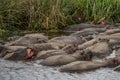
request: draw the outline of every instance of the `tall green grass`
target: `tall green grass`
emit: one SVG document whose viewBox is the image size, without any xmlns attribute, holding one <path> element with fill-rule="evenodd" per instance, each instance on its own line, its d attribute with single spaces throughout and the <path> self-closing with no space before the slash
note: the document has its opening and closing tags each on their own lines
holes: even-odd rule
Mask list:
<svg viewBox="0 0 120 80">
<path fill-rule="evenodd" d="M 100 20 L 100 19 L 104 19 L 111 22 L 120 22 L 120 0 L 74 0 L 74 4 L 78 5 L 75 7 L 77 7 L 77 11 L 76 12 L 78 16 L 79 14 L 79 18 L 80 17 L 85 21 L 94 21 L 96 22 Z"/>
<path fill-rule="evenodd" d="M 35 31 L 56 31 L 61 27 L 71 24 L 79 23 L 83 21 L 83 22 L 90 21 L 98 22 L 99 20 L 104 19 L 111 22 L 120 22 L 120 0 L 0 0 L 0 28 L 2 32 L 6 33 L 11 32 L 12 35 L 12 32 L 24 30 Z M 78 20 L 81 19 L 81 21 Z"/>
</svg>

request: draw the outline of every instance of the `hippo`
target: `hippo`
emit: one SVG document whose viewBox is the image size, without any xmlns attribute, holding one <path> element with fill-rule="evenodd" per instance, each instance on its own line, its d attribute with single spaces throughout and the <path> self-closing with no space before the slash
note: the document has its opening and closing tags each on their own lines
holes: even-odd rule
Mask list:
<svg viewBox="0 0 120 80">
<path fill-rule="evenodd" d="M 120 33 L 120 29 L 111 29 L 109 30 L 108 30 L 104 33 L 108 35 L 109 35 L 117 33 Z"/>
<path fill-rule="evenodd" d="M 107 39 L 99 39 L 99 42 L 87 48 L 92 54 L 94 56 L 101 58 L 105 57 L 111 54 L 112 53 L 112 49 L 110 45 L 109 44 L 109 40 Z"/>
<path fill-rule="evenodd" d="M 81 60 L 91 60 L 92 56 L 91 58 L 92 55 L 89 53 L 90 54 L 85 54 L 84 51 L 79 51 L 75 52 L 76 53 L 69 55 L 71 54 L 67 54 L 57 55 L 51 56 L 45 59 L 41 62 L 41 64 L 49 66 L 57 66 L 64 65 L 70 63 L 74 61 Z"/>
<path fill-rule="evenodd" d="M 76 39 L 75 37 L 67 36 L 59 36 L 61 37 L 56 37 L 49 40 L 48 42 L 60 42 L 71 43 L 71 42 L 74 43 L 72 42 L 77 40 Z"/>
<path fill-rule="evenodd" d="M 101 61 L 103 62 L 91 61 L 77 61 L 64 65 L 60 68 L 60 71 L 65 72 L 81 72 L 88 71 L 96 69 L 103 67 L 105 67 L 114 66 L 112 65 L 116 66 L 115 62 L 114 64 L 114 59 L 109 59 L 105 60 Z"/>
<path fill-rule="evenodd" d="M 14 46 L 12 45 L 17 46 L 27 46 L 31 44 L 40 43 L 46 43 L 48 41 L 48 37 L 45 36 L 39 33 L 35 33 L 37 34 L 27 34 L 24 36 L 10 43 L 6 44 L 6 46 Z"/>
<path fill-rule="evenodd" d="M 4 57 L 3 55 L 3 59 L 10 60 L 21 60 L 30 59 L 35 55 L 35 51 L 31 48 L 22 46 L 9 46 L 10 51 L 8 52 L 7 53 Z"/>
<path fill-rule="evenodd" d="M 78 31 L 76 32 L 71 34 L 70 36 L 78 37 L 82 36 L 83 37 L 90 35 L 94 35 L 94 34 L 98 35 L 99 33 L 95 31 Z"/>
<path fill-rule="evenodd" d="M 79 24 L 71 25 L 70 25 L 65 28 L 66 31 L 78 31 L 89 28 L 101 28 L 101 25 L 97 25 L 84 23 Z"/>
<path fill-rule="evenodd" d="M 42 43 L 40 44 L 34 44 L 27 47 L 29 47 L 35 50 L 37 53 L 44 50 L 55 50 L 57 48 L 53 48 L 55 47 L 48 43 Z"/>
<path fill-rule="evenodd" d="M 37 57 L 36 55 L 36 59 L 44 59 L 51 56 L 58 55 L 67 54 L 65 51 L 61 50 L 48 50 L 46 51 L 42 51 L 38 52 Z"/>
<path fill-rule="evenodd" d="M 40 44 L 34 44 L 27 46 L 8 46 L 9 52 L 8 52 L 3 56 L 1 56 L 5 59 L 14 60 L 20 60 L 29 59 L 33 58 L 33 55 L 36 56 L 38 52 L 45 50 L 50 50 L 54 49 L 55 50 L 54 46 L 53 48 L 51 44 L 46 43 L 42 43 Z M 26 50 L 30 49 L 29 50 L 29 51 Z"/>
<path fill-rule="evenodd" d="M 67 64 L 77 60 L 76 58 L 69 55 L 55 55 L 50 57 L 49 57 L 45 59 L 41 62 L 42 65 L 51 66 L 58 66 Z"/>
<path fill-rule="evenodd" d="M 99 33 L 105 32 L 107 30 L 104 28 L 86 28 L 88 29 L 83 29 L 83 31 L 95 31 Z"/>
<path fill-rule="evenodd" d="M 97 35 L 95 38 L 108 39 L 120 40 L 120 36 L 119 38 L 120 34 L 116 33 L 117 34 L 107 35 Z"/>
<path fill-rule="evenodd" d="M 67 36 L 64 36 L 60 37 L 54 38 L 48 41 L 48 43 L 52 45 L 54 48 L 58 49 L 62 49 L 66 47 L 70 46 L 74 44 L 79 44 L 79 45 L 87 41 L 86 40 L 86 39 L 82 37 L 82 36 L 78 38 L 74 37 Z M 87 39 L 90 39 L 91 37 L 92 36 L 89 37 L 88 35 Z M 77 46 L 74 47 L 77 48 Z"/>
<path fill-rule="evenodd" d="M 9 50 L 10 49 L 5 46 L 1 44 L 0 45 L 0 57 L 2 57 L 6 55 L 6 54 Z"/>
<path fill-rule="evenodd" d="M 48 43 L 54 42 L 55 43 L 60 43 L 71 44 L 75 43 L 80 44 L 86 41 L 84 40 L 80 37 L 70 36 L 59 36 L 61 37 L 56 37 L 49 40 Z"/>
</svg>

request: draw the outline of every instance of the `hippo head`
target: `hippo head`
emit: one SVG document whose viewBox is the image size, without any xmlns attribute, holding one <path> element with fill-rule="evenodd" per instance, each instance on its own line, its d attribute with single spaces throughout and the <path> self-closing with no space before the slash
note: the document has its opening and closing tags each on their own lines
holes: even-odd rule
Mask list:
<svg viewBox="0 0 120 80">
<path fill-rule="evenodd" d="M 109 58 L 111 59 L 107 59 L 103 60 L 108 64 L 109 67 L 114 67 L 118 65 L 119 65 L 119 60 L 116 58 Z"/>
<path fill-rule="evenodd" d="M 111 40 L 103 38 L 98 38 L 98 42 L 109 42 Z"/>
<path fill-rule="evenodd" d="M 83 60 L 85 60 L 90 61 L 92 58 L 92 53 L 91 52 L 87 53 L 83 50 L 80 52 L 81 57 L 82 55 Z"/>
</svg>

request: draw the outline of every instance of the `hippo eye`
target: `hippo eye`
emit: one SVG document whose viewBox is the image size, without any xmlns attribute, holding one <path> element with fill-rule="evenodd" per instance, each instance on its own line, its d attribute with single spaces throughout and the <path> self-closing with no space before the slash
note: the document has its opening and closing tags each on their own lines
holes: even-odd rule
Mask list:
<svg viewBox="0 0 120 80">
<path fill-rule="evenodd" d="M 108 42 L 111 40 L 107 39 Z"/>
<path fill-rule="evenodd" d="M 100 38 L 97 40 L 101 41 L 103 39 Z"/>
<path fill-rule="evenodd" d="M 75 47 L 78 45 L 76 44 L 72 45 Z"/>
<path fill-rule="evenodd" d="M 39 40 L 39 38 L 36 39 Z"/>
<path fill-rule="evenodd" d="M 83 52 L 80 53 L 83 57 L 84 53 Z"/>
</svg>

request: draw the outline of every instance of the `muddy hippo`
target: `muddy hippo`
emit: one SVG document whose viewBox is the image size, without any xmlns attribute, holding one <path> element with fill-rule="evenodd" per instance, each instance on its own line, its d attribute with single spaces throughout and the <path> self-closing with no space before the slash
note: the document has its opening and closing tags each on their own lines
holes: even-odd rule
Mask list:
<svg viewBox="0 0 120 80">
<path fill-rule="evenodd" d="M 10 48 L 9 52 L 6 53 L 3 58 L 5 59 L 12 60 L 18 60 L 31 59 L 35 56 L 36 56 L 39 51 L 46 50 L 50 50 L 54 49 L 52 46 L 52 45 L 46 43 L 42 43 L 40 44 L 36 44 L 32 45 L 25 47 L 27 46 L 8 46 L 9 50 Z"/>
<path fill-rule="evenodd" d="M 9 48 L 11 51 L 6 54 L 3 58 L 3 59 L 12 60 L 21 60 L 25 59 L 25 57 L 27 54 L 26 47 L 20 46 L 9 46 Z"/>
<path fill-rule="evenodd" d="M 104 28 L 88 28 L 81 30 L 84 32 L 88 31 L 89 32 L 93 31 L 94 33 L 94 31 L 100 33 L 105 32 L 107 30 Z"/>
<path fill-rule="evenodd" d="M 9 46 L 10 51 L 8 52 L 7 53 L 3 58 L 3 59 L 10 60 L 24 60 L 29 58 L 30 59 L 36 54 L 34 50 L 32 48 L 21 46 Z"/>
<path fill-rule="evenodd" d="M 64 65 L 72 62 L 78 60 L 76 58 L 69 55 L 54 55 L 56 56 L 52 56 L 47 58 L 41 62 L 42 65 L 53 66 L 59 66 L 57 65 L 61 66 L 59 65 Z"/>
<path fill-rule="evenodd" d="M 39 52 L 45 50 L 55 50 L 55 49 L 51 44 L 47 43 L 43 43 L 39 44 L 34 44 L 27 47 L 29 47 L 33 49 L 37 52 Z"/>
<path fill-rule="evenodd" d="M 9 50 L 10 49 L 5 46 L 0 44 L 0 57 L 2 57 L 6 55 L 6 54 Z"/>
<path fill-rule="evenodd" d="M 70 36 L 78 37 L 82 36 L 85 37 L 86 36 L 95 34 L 98 35 L 99 33 L 95 31 L 78 31 L 76 32 L 71 34 Z"/>
<path fill-rule="evenodd" d="M 80 72 L 92 70 L 103 67 L 112 66 L 113 65 L 117 65 L 115 64 L 113 59 L 107 59 L 109 60 L 105 60 L 101 62 L 89 61 L 77 61 L 64 65 L 60 68 L 60 71 L 71 72 Z"/>
<path fill-rule="evenodd" d="M 56 37 L 49 40 L 48 42 L 52 43 L 50 42 L 52 42 L 56 43 L 54 42 L 59 43 L 72 44 L 75 43 L 80 44 L 86 41 L 80 38 L 82 37 L 69 36 L 62 36 L 60 37 Z"/>
<path fill-rule="evenodd" d="M 53 66 L 64 65 L 72 62 L 78 60 L 91 60 L 92 56 L 91 58 L 92 55 L 91 54 L 87 54 L 83 51 L 79 51 L 75 52 L 75 53 L 70 55 L 68 54 L 58 55 L 52 56 L 47 58 L 42 61 L 42 64 L 49 66 Z"/>
<path fill-rule="evenodd" d="M 119 38 L 120 35 L 114 34 L 110 35 L 97 35 L 95 38 L 108 39 L 120 40 L 120 36 Z"/>
<path fill-rule="evenodd" d="M 92 54 L 94 56 L 101 58 L 105 57 L 111 54 L 112 53 L 112 49 L 110 45 L 109 44 L 109 40 L 107 39 L 102 39 L 100 40 L 99 38 L 99 42 L 87 48 Z"/>
<path fill-rule="evenodd" d="M 8 46 L 14 46 L 12 45 L 17 46 L 27 46 L 31 44 L 40 43 L 44 43 L 48 41 L 48 37 L 45 36 L 41 34 L 38 33 L 34 34 L 27 34 L 24 36 L 20 38 L 19 39 L 5 45 Z"/>
<path fill-rule="evenodd" d="M 96 25 L 92 24 L 83 23 L 81 24 L 70 25 L 65 28 L 66 31 L 78 31 L 88 28 L 101 28 L 101 26 L 100 25 Z"/>
<path fill-rule="evenodd" d="M 51 56 L 58 55 L 67 54 L 65 51 L 61 50 L 48 50 L 46 51 L 42 51 L 38 52 L 37 57 L 36 55 L 36 59 L 44 59 Z"/>
<path fill-rule="evenodd" d="M 120 33 L 120 29 L 109 29 L 111 30 L 107 30 L 105 33 L 105 34 L 110 35 L 111 34 Z"/>
</svg>

